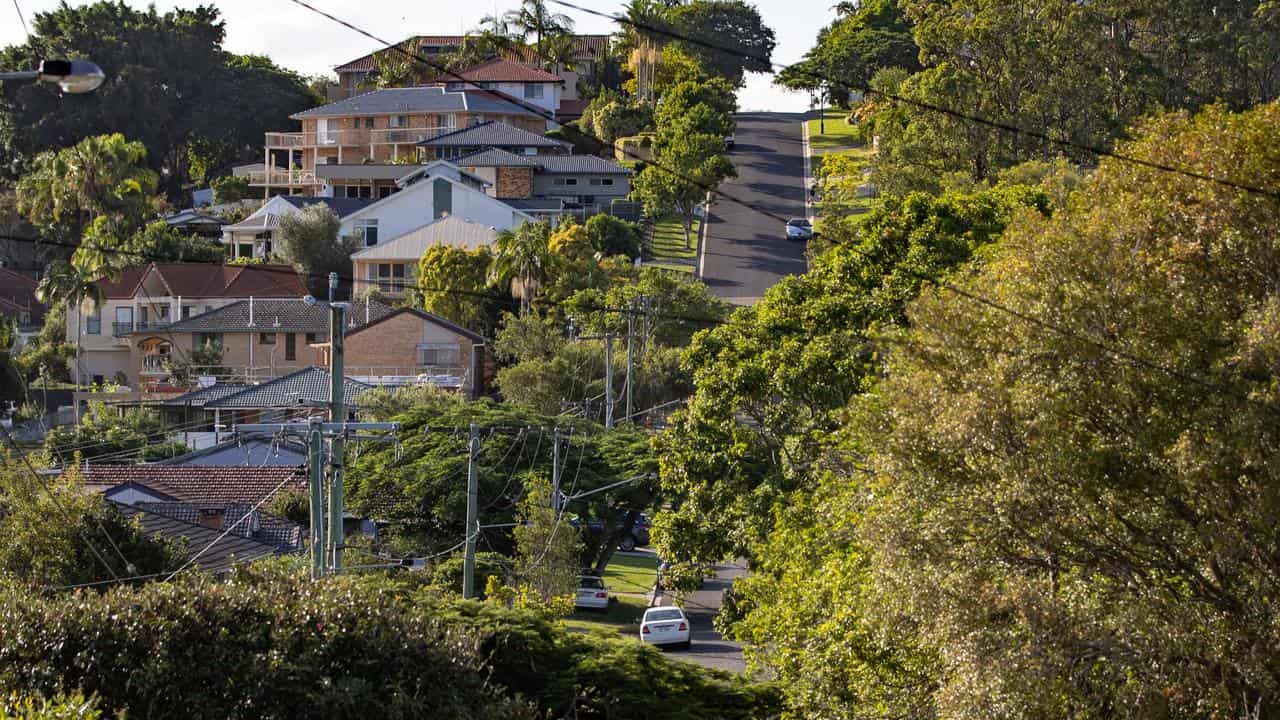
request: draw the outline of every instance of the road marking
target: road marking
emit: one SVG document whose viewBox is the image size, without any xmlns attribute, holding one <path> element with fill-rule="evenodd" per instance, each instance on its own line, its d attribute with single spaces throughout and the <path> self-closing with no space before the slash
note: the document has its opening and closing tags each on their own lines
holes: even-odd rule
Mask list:
<svg viewBox="0 0 1280 720">
<path fill-rule="evenodd" d="M 810 200 L 812 183 L 811 176 L 811 149 L 807 119 L 801 119 L 802 129 L 803 167 L 803 187 L 805 210 L 805 216 L 812 221 L 813 217 Z"/>
<path fill-rule="evenodd" d="M 696 270 L 696 277 L 700 280 L 704 279 L 707 238 L 709 232 L 708 227 L 710 223 L 711 209 L 711 205 L 713 197 L 712 192 L 708 191 L 705 201 L 703 217 L 699 228 L 698 249 L 698 258 Z"/>
</svg>

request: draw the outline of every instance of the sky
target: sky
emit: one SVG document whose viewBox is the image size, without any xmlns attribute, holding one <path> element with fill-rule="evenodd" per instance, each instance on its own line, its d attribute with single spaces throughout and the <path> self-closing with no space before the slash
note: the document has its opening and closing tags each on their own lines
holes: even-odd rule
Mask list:
<svg viewBox="0 0 1280 720">
<path fill-rule="evenodd" d="M 335 66 L 375 50 L 383 45 L 287 0 L 191 0 L 179 3 L 155 0 L 156 7 L 163 12 L 177 5 L 190 7 L 202 2 L 219 6 L 227 25 L 226 49 L 235 53 L 267 55 L 280 65 L 308 75 L 331 74 Z M 313 6 L 331 13 L 389 43 L 414 34 L 458 34 L 477 25 L 482 16 L 514 7 L 518 0 L 478 0 L 471 2 L 436 0 L 409 2 L 402 0 L 368 0 L 356 3 L 333 0 L 309 0 Z M 773 56 L 774 63 L 787 64 L 799 60 L 813 43 L 819 29 L 831 19 L 834 0 L 755 0 L 766 23 L 776 31 L 778 44 Z M 802 111 L 808 108 L 808 97 L 775 87 L 770 76 L 748 74 L 747 85 L 738 96 L 742 110 Z M 24 34 L 14 2 L 0 4 L 0 47 L 23 42 Z M 610 21 L 557 6 L 575 21 L 576 31 L 584 33 L 609 33 L 617 29 Z M 52 10 L 60 0 L 16 0 L 28 23 L 35 13 Z M 575 4 L 610 14 L 618 11 L 623 3 L 579 0 Z M 125 0 L 129 5 L 141 8 L 149 4 L 148 0 Z M 73 6 L 87 3 L 71 0 Z"/>
</svg>

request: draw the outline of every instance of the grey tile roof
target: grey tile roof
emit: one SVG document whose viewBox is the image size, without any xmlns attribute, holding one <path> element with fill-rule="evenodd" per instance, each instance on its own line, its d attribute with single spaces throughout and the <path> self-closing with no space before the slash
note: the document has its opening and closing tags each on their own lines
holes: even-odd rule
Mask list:
<svg viewBox="0 0 1280 720">
<path fill-rule="evenodd" d="M 630 170 L 614 162 L 592 155 L 541 155 L 536 158 L 545 174 L 596 174 L 631 175 Z"/>
<path fill-rule="evenodd" d="M 231 535 L 254 540 L 274 546 L 277 550 L 291 552 L 300 549 L 302 537 L 301 527 L 287 520 L 262 511 L 247 503 L 203 503 L 195 504 L 179 501 L 141 502 L 131 505 L 138 509 L 200 526 L 201 510 L 221 510 L 224 515 L 224 531 Z M 233 529 L 230 525 L 239 522 Z"/>
<path fill-rule="evenodd" d="M 240 391 L 249 388 L 248 384 L 230 383 L 220 383 L 212 386 L 197 389 L 176 397 L 165 400 L 161 403 L 166 406 L 183 407 L 189 406 L 194 407 L 202 407 L 205 403 Z M 181 463 L 168 463 L 172 465 Z"/>
<path fill-rule="evenodd" d="M 463 167 L 539 167 L 538 156 L 518 155 L 499 148 L 487 148 L 452 160 L 456 164 Z"/>
<path fill-rule="evenodd" d="M 495 92 L 477 92 L 447 91 L 443 86 L 392 88 L 375 90 L 292 115 L 293 119 L 413 113 L 498 112 L 509 114 L 535 114 L 521 103 Z"/>
<path fill-rule="evenodd" d="M 564 209 L 564 201 L 556 198 L 528 198 L 526 199 L 503 199 L 503 202 L 518 210 L 529 212 L 558 212 Z"/>
<path fill-rule="evenodd" d="M 262 409 L 271 408 L 297 408 L 303 406 L 301 401 L 314 402 L 328 402 L 330 387 L 330 375 L 327 370 L 315 367 L 305 368 L 207 404 L 206 408 Z M 344 396 L 347 403 L 351 404 L 374 387 L 345 377 Z"/>
<path fill-rule="evenodd" d="M 170 465 L 211 467 L 234 466 L 259 467 L 293 467 L 305 465 L 307 461 L 307 448 L 300 442 L 291 439 L 279 442 L 272 438 L 258 437 L 243 437 L 222 442 L 206 448 L 156 462 L 155 465 Z M 236 393 L 251 386 L 234 386 Z"/>
<path fill-rule="evenodd" d="M 546 137 L 540 134 L 495 121 L 486 121 L 423 141 L 418 145 L 426 147 L 479 147 L 483 148 L 504 147 L 534 147 L 567 148 L 572 147 L 569 143 Z"/>
<path fill-rule="evenodd" d="M 120 512 L 127 518 L 138 518 L 144 531 L 149 535 L 159 535 L 185 542 L 189 556 L 205 551 L 195 562 L 196 566 L 211 573 L 229 571 L 236 562 L 246 562 L 278 554 L 277 547 L 258 540 L 230 534 L 223 536 L 221 532 L 213 529 L 131 506 L 116 505 Z"/>
<path fill-rule="evenodd" d="M 328 335 L 330 310 L 322 304 L 308 305 L 300 298 L 294 299 L 253 300 L 253 325 L 249 325 L 250 301 L 244 300 L 173 323 L 159 330 L 163 332 L 221 333 L 232 332 L 263 332 L 314 333 Z M 370 323 L 394 312 L 395 308 L 377 301 L 360 301 L 354 303 L 348 315 L 348 331 L 366 325 L 366 314 Z"/>
</svg>

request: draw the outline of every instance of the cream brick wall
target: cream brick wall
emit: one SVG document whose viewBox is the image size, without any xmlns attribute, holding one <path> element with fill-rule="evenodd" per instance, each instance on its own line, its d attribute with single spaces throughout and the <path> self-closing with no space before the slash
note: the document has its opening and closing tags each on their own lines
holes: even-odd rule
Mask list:
<svg viewBox="0 0 1280 720">
<path fill-rule="evenodd" d="M 468 377 L 463 392 L 470 392 L 471 384 L 470 372 L 472 352 L 472 340 L 410 313 L 404 313 L 348 336 L 345 345 L 345 365 L 349 374 L 415 374 L 419 371 L 418 360 L 418 345 L 423 344 L 449 344 L 458 347 L 458 369 Z"/>
</svg>

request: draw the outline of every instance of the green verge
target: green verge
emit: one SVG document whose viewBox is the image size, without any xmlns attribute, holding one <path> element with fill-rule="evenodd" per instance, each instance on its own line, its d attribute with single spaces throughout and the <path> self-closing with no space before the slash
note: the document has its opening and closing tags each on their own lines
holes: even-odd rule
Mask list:
<svg viewBox="0 0 1280 720">
<path fill-rule="evenodd" d="M 824 112 L 825 132 L 821 131 L 819 119 L 815 118 L 805 122 L 808 126 L 810 147 L 813 154 L 822 154 L 835 151 L 842 151 L 849 148 L 863 145 L 864 142 L 857 132 L 857 128 L 847 122 L 848 111 L 835 109 L 829 109 Z"/>
<path fill-rule="evenodd" d="M 671 215 L 665 217 L 656 223 L 651 240 L 646 242 L 645 253 L 646 264 L 686 272 L 693 272 L 696 266 L 697 240 L 702 220 L 695 217 L 691 230 L 690 247 L 686 248 L 681 219 L 677 216 Z"/>
</svg>

